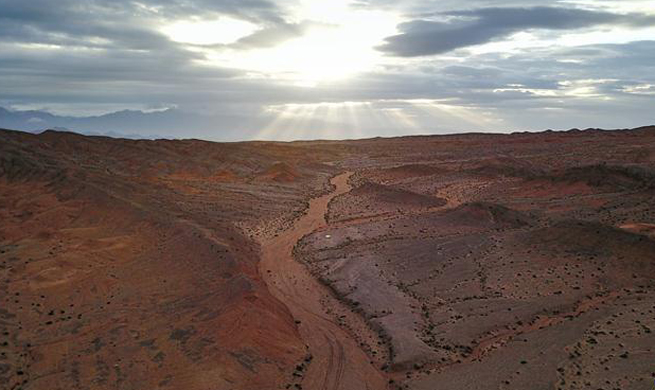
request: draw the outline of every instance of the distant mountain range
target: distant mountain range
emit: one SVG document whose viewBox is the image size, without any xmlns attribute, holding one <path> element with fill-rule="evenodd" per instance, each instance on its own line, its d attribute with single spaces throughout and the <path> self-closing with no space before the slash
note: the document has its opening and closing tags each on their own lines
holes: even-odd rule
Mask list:
<svg viewBox="0 0 655 390">
<path fill-rule="evenodd" d="M 383 134 L 394 136 L 392 122 L 388 127 L 370 128 L 361 128 L 357 137 L 353 137 L 347 130 L 349 125 L 338 122 L 330 122 L 321 117 L 307 117 L 286 123 L 280 122 L 279 133 L 268 134 L 263 137 L 260 131 L 275 122 L 276 118 L 273 114 L 268 116 L 255 113 L 236 113 L 204 114 L 189 112 L 174 108 L 158 111 L 145 112 L 138 110 L 124 110 L 97 116 L 78 117 L 57 115 L 41 110 L 10 110 L 0 106 L 0 128 L 38 133 L 48 129 L 74 132 L 86 135 L 102 135 L 117 138 L 148 139 L 169 139 L 194 138 L 215 141 L 243 141 L 247 140 L 336 139 L 373 137 Z M 423 134 L 439 134 L 438 130 Z M 339 131 L 331 132 L 324 129 L 334 129 Z M 287 130 L 298 130 L 289 134 Z M 576 128 L 568 131 L 581 131 Z M 335 135 L 326 137 L 326 133 Z"/>
<path fill-rule="evenodd" d="M 239 127 L 245 125 L 244 116 L 230 115 L 212 116 L 185 112 L 177 109 L 167 109 L 162 111 L 146 112 L 135 110 L 125 110 L 97 116 L 80 117 L 62 116 L 39 110 L 28 110 L 24 111 L 10 110 L 0 107 L 0 128 L 37 132 L 49 129 L 72 131 L 88 135 L 105 135 L 113 137 L 132 138 L 178 138 L 199 137 L 218 140 L 231 140 L 244 139 L 244 129 Z"/>
</svg>

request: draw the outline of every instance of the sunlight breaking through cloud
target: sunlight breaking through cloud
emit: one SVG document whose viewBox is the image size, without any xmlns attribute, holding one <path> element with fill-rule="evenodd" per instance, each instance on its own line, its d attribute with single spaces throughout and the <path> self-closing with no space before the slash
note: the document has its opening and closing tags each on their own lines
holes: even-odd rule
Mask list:
<svg viewBox="0 0 655 390">
<path fill-rule="evenodd" d="M 372 131 L 385 135 L 417 134 L 431 128 L 458 128 L 470 131 L 477 131 L 489 125 L 503 123 L 505 119 L 497 117 L 493 110 L 461 106 L 428 99 L 412 99 L 408 100 L 386 100 L 359 102 L 341 102 L 337 103 L 327 102 L 318 103 L 273 105 L 266 108 L 266 115 L 273 119 L 257 134 L 256 139 L 306 139 L 314 135 L 320 139 L 350 139 L 364 137 Z"/>
</svg>

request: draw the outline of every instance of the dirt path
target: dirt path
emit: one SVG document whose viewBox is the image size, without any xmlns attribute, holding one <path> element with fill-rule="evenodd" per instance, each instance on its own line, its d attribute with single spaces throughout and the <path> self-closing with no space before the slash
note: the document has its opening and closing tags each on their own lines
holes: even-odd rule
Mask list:
<svg viewBox="0 0 655 390">
<path fill-rule="evenodd" d="M 383 374 L 371 364 L 370 359 L 360 347 L 357 341 L 338 325 L 325 312 L 320 300 L 333 299 L 328 289 L 316 280 L 303 265 L 295 261 L 292 252 L 297 241 L 307 234 L 326 225 L 325 218 L 329 201 L 336 196 L 347 192 L 352 188 L 347 184 L 350 172 L 334 177 L 331 182 L 337 188 L 332 193 L 311 200 L 308 212 L 289 229 L 277 236 L 262 242 L 262 258 L 259 265 L 261 273 L 271 293 L 286 305 L 296 320 L 300 321 L 299 331 L 313 358 L 306 372 L 302 384 L 304 390 L 344 390 L 387 389 L 387 381 Z"/>
</svg>

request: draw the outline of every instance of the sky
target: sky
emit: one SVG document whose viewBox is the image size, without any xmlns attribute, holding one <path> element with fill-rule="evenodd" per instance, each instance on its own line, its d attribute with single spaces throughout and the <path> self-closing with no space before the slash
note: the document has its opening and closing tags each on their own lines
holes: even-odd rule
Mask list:
<svg viewBox="0 0 655 390">
<path fill-rule="evenodd" d="M 544 1 L 516 0 L 157 0 L 56 0 L 0 0 L 0 121 L 0 126 L 33 131 L 50 127 L 62 127 L 81 132 L 126 135 L 137 137 L 198 138 L 217 140 L 248 140 L 339 139 L 480 131 L 505 132 L 596 127 L 625 128 L 655 123 L 655 0 L 578 0 Z"/>
</svg>

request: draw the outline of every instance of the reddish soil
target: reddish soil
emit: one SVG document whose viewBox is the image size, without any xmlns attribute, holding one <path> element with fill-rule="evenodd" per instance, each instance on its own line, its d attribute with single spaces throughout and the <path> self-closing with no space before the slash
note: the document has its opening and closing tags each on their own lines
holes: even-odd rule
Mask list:
<svg viewBox="0 0 655 390">
<path fill-rule="evenodd" d="M 382 374 L 374 367 L 356 340 L 326 313 L 327 300 L 334 300 L 330 291 L 313 277 L 302 264 L 296 262 L 293 256 L 294 245 L 304 236 L 324 226 L 328 203 L 333 197 L 349 192 L 350 186 L 346 183 L 351 174 L 342 174 L 331 180 L 336 190 L 326 195 L 312 199 L 305 215 L 298 219 L 292 227 L 274 238 L 263 240 L 260 270 L 271 292 L 289 308 L 298 325 L 301 336 L 308 346 L 308 365 L 299 370 L 304 388 L 334 390 L 341 389 L 386 389 L 386 381 Z M 364 324 L 352 324 L 368 334 L 371 341 L 378 341 L 375 333 L 369 331 Z M 362 322 L 358 315 L 346 310 L 351 322 Z M 333 306 L 340 303 L 332 302 Z"/>
<path fill-rule="evenodd" d="M 37 136 L 5 131 L 0 132 L 0 362 L 0 389 L 251 389 L 279 389 L 294 381 L 294 369 L 306 356 L 305 344 L 287 307 L 270 293 L 258 269 L 260 248 L 253 239 L 263 231 L 271 235 L 291 224 L 304 210 L 306 200 L 329 190 L 328 179 L 336 173 L 333 168 L 302 157 L 308 153 L 299 146 L 233 144 L 229 146 L 199 141 L 132 141 L 49 132 Z M 292 184 L 259 182 L 259 175 L 282 162 L 303 174 Z"/>
<path fill-rule="evenodd" d="M 596 131 L 488 136 L 419 137 L 390 140 L 355 141 L 365 158 L 341 161 L 340 167 L 356 172 L 351 180 L 354 190 L 330 201 L 330 225 L 302 239 L 297 253 L 314 275 L 329 286 L 343 302 L 356 309 L 386 342 L 391 355 L 385 372 L 398 388 L 421 389 L 625 388 L 634 389 L 648 387 L 655 372 L 647 362 L 655 357 L 655 342 L 650 331 L 655 324 L 655 243 L 652 232 L 655 219 L 655 199 L 652 192 L 655 164 L 638 156 L 655 149 L 655 128 L 621 132 Z M 422 207 L 424 196 L 446 204 Z M 608 345 L 598 349 L 600 334 Z M 629 328 L 619 332 L 617 323 Z"/>
<path fill-rule="evenodd" d="M 655 159 L 655 127 L 616 131 L 596 130 L 503 135 L 479 134 L 348 141 L 214 143 L 195 140 L 133 141 L 50 131 L 37 135 L 1 130 L 0 135 L 0 389 L 187 389 L 192 390 L 311 389 L 637 389 L 650 388 L 655 374 Z"/>
</svg>

